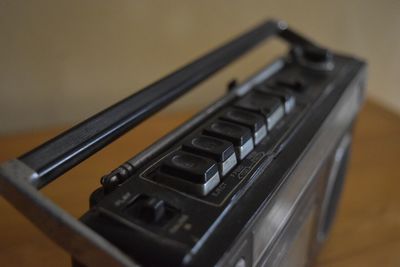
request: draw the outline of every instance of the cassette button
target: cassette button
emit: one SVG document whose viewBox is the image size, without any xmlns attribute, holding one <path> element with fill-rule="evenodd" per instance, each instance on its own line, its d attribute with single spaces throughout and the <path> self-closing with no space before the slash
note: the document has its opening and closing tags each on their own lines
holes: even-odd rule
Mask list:
<svg viewBox="0 0 400 267">
<path fill-rule="evenodd" d="M 267 123 L 267 129 L 271 130 L 276 124 L 284 115 L 284 109 L 282 104 L 279 98 L 257 91 L 253 91 L 248 94 L 236 102 L 235 106 L 254 112 L 256 112 L 263 115 Z"/>
<path fill-rule="evenodd" d="M 272 87 L 263 85 L 261 86 L 257 86 L 256 89 L 257 90 L 266 94 L 280 98 L 284 105 L 285 114 L 287 114 L 291 112 L 295 106 L 295 98 L 292 92 L 289 90 L 285 88 L 281 87 Z"/>
<path fill-rule="evenodd" d="M 128 213 L 134 217 L 146 223 L 156 223 L 160 221 L 164 216 L 166 212 L 165 203 L 163 200 L 153 197 L 142 195 L 137 198 L 128 208 Z"/>
<path fill-rule="evenodd" d="M 163 160 L 158 172 L 156 179 L 158 181 L 185 192 L 192 193 L 203 196 L 208 194 L 220 182 L 220 178 L 217 165 L 214 160 L 189 153 L 181 151 L 177 151 Z"/>
<path fill-rule="evenodd" d="M 222 176 L 226 175 L 237 163 L 237 160 L 233 145 L 232 143 L 224 140 L 202 135 L 191 139 L 185 142 L 182 146 L 183 150 L 214 159 L 218 164 L 219 169 Z"/>
<path fill-rule="evenodd" d="M 223 113 L 221 119 L 224 120 L 234 122 L 248 127 L 252 130 L 255 146 L 267 135 L 267 131 L 266 126 L 264 120 L 262 116 L 254 113 L 238 109 L 230 109 Z"/>
<path fill-rule="evenodd" d="M 210 124 L 204 131 L 205 134 L 213 136 L 219 138 L 227 140 L 233 143 L 235 146 L 236 151 L 240 160 L 246 157 L 253 149 L 254 145 L 251 132 L 249 128 L 233 123 L 222 121 L 217 121 Z"/>
<path fill-rule="evenodd" d="M 144 194 L 140 194 L 135 198 L 133 202 L 126 207 L 125 212 L 131 217 L 137 220 L 147 224 L 151 224 L 159 226 L 162 226 L 169 222 L 177 213 L 177 209 L 170 205 L 165 201 L 159 198 L 151 196 Z"/>
</svg>

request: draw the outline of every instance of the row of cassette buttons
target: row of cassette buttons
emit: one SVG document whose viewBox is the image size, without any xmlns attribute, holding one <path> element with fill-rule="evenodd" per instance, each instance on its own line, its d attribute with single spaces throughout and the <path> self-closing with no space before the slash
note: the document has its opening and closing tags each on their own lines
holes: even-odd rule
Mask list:
<svg viewBox="0 0 400 267">
<path fill-rule="evenodd" d="M 218 118 L 204 127 L 199 135 L 184 141 L 180 150 L 174 152 L 164 159 L 156 175 L 157 181 L 184 192 L 201 196 L 205 196 L 219 184 L 221 179 L 225 176 L 259 144 L 282 118 L 286 114 L 292 111 L 295 105 L 295 98 L 289 89 L 281 87 L 258 86 L 253 90 L 238 100 L 231 106 L 223 111 Z"/>
</svg>

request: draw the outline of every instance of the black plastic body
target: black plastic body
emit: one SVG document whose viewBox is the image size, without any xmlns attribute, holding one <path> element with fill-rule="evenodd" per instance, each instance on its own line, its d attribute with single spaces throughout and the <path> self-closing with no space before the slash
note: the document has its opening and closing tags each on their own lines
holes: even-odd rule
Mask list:
<svg viewBox="0 0 400 267">
<path fill-rule="evenodd" d="M 298 80 L 304 82 L 304 88 L 291 89 L 296 98 L 296 105 L 293 111 L 276 125 L 275 129 L 237 166 L 231 171 L 221 184 L 205 197 L 201 197 L 185 193 L 157 182 L 154 177 L 161 159 L 180 147 L 183 141 L 197 134 L 208 124 L 229 108 L 238 98 L 233 89 L 223 98 L 230 99 L 227 103 L 210 114 L 203 120 L 193 125 L 174 143 L 160 148 L 156 157 L 141 165 L 130 178 L 112 192 L 106 194 L 100 189 L 94 193 L 92 207 L 81 219 L 84 223 L 114 244 L 133 259 L 144 266 L 229 266 L 227 262 L 220 262 L 237 243 L 240 236 L 251 229 L 251 221 L 261 212 L 260 208 L 274 197 L 274 193 L 284 181 L 326 118 L 355 77 L 365 69 L 365 63 L 351 57 L 335 55 L 335 68 L 330 71 L 316 71 L 297 64 L 290 57 L 286 58 L 282 68 L 259 84 L 283 83 L 287 81 Z M 140 195 L 154 196 L 168 203 L 172 214 L 168 221 L 161 224 L 144 223 L 127 212 L 128 208 Z M 325 230 L 329 228 L 336 205 L 331 203 Z M 332 198 L 338 197 L 343 179 L 341 179 Z M 251 255 L 251 247 L 249 252 L 242 252 Z M 323 177 L 320 183 L 325 183 Z"/>
</svg>

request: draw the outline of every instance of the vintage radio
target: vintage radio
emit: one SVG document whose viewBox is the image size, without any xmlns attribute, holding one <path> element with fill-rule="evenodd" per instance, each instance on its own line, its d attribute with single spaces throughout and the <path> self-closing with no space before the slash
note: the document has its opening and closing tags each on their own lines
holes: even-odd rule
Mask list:
<svg viewBox="0 0 400 267">
<path fill-rule="evenodd" d="M 352 129 L 362 101 L 366 78 L 366 64 L 359 59 L 332 52 L 319 46 L 293 31 L 283 21 L 267 21 L 250 31 L 72 128 L 30 152 L 1 165 L 0 188 L 2 195 L 47 235 L 71 254 L 74 266 L 288 266 L 308 266 L 324 241 L 331 225 L 342 187 L 350 152 Z M 274 36 L 286 41 L 290 48 L 288 52 L 240 84 L 233 84 L 225 95 L 170 133 L 102 178 L 102 186 L 90 196 L 90 208 L 78 221 L 37 191 L 162 108 L 266 39 Z"/>
</svg>

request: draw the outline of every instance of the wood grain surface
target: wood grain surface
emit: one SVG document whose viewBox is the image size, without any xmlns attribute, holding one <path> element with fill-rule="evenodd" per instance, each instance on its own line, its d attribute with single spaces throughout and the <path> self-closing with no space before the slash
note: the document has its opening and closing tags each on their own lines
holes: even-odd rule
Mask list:
<svg viewBox="0 0 400 267">
<path fill-rule="evenodd" d="M 353 154 L 348 176 L 336 220 L 328 240 L 315 263 L 315 267 L 382 266 L 400 266 L 400 118 L 372 102 L 367 102 L 363 109 L 355 131 Z M 88 196 L 99 184 L 100 177 L 145 147 L 189 117 L 192 112 L 184 112 L 176 114 L 158 115 L 102 151 L 43 190 L 45 194 L 76 217 L 80 216 L 88 207 Z M 4 200 L 0 198 L 0 266 L 70 266 L 69 256 L 50 241 Z M 63 129 L 54 129 L 16 135 L 0 137 L 0 161 L 15 157 L 57 134 Z"/>
</svg>

